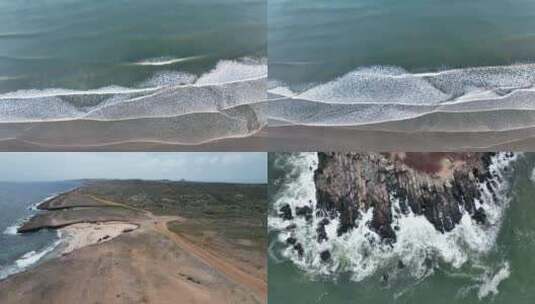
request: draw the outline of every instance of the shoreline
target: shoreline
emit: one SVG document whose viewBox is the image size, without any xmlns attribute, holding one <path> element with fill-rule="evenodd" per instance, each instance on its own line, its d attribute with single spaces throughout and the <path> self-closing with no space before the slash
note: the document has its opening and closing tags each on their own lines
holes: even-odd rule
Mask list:
<svg viewBox="0 0 535 304">
<path fill-rule="evenodd" d="M 48 246 L 35 250 L 31 250 L 25 253 L 1 269 L 0 274 L 0 281 L 8 279 L 12 276 L 21 273 L 38 266 L 47 260 L 59 256 L 59 249 L 64 241 L 60 229 L 54 229 L 56 233 L 56 236 Z M 3 234 L 14 236 L 22 234 L 26 232 L 19 232 L 20 228 L 38 214 L 39 211 L 46 210 L 41 207 L 48 202 L 73 191 L 79 188 L 79 186 L 77 186 L 68 190 L 60 192 L 56 192 L 28 206 L 27 209 L 35 213 L 18 219 L 16 223 L 5 228 Z"/>
<path fill-rule="evenodd" d="M 35 295 L 45 295 L 50 303 L 71 303 L 79 300 L 81 289 L 89 293 L 88 303 L 103 302 L 117 302 L 117 298 L 125 298 L 127 302 L 143 302 L 174 303 L 170 300 L 179 298 L 189 303 L 214 303 L 226 298 L 228 302 L 252 303 L 266 303 L 267 286 L 263 275 L 250 273 L 242 268 L 239 262 L 224 257 L 232 251 L 214 254 L 207 248 L 195 244 L 166 227 L 169 222 L 185 223 L 186 219 L 176 216 L 153 215 L 150 211 L 95 197 L 90 194 L 75 190 L 39 204 L 39 209 L 48 211 L 34 215 L 21 229 L 22 233 L 52 228 L 58 232 L 59 239 L 53 249 L 43 255 L 36 263 L 24 270 L 0 279 L 0 303 L 31 303 L 42 300 Z M 155 280 L 159 281 L 162 286 L 154 286 Z M 145 295 L 133 301 L 141 292 Z M 88 282 L 80 286 L 81 281 Z"/>
<path fill-rule="evenodd" d="M 534 127 L 516 130 L 500 131 L 462 132 L 442 132 L 438 131 L 420 132 L 413 132 L 393 130 L 377 130 L 362 128 L 290 125 L 292 126 L 268 126 L 249 136 L 238 138 L 226 138 L 195 145 L 177 144 L 171 142 L 143 139 L 96 145 L 60 145 L 40 144 L 21 139 L 13 138 L 0 139 L 0 151 L 8 151 L 12 150 L 23 151 L 88 151 L 92 152 L 107 151 L 158 151 L 165 152 L 210 151 L 229 152 L 233 151 L 238 147 L 245 152 L 259 151 L 276 152 L 323 151 L 341 150 L 346 151 L 367 151 L 371 150 L 381 152 L 398 151 L 402 150 L 409 152 L 414 151 L 414 147 L 420 147 L 418 152 L 453 151 L 461 152 L 466 151 L 529 151 L 535 148 Z"/>
<path fill-rule="evenodd" d="M 112 222 L 82 223 L 72 224 L 59 229 L 58 229 L 61 241 L 61 243 L 57 248 L 56 254 L 61 255 L 66 255 L 71 253 L 76 250 L 81 249 L 88 246 L 95 245 L 110 241 L 124 233 L 127 233 L 138 229 L 141 225 L 119 222 L 110 221 Z"/>
</svg>

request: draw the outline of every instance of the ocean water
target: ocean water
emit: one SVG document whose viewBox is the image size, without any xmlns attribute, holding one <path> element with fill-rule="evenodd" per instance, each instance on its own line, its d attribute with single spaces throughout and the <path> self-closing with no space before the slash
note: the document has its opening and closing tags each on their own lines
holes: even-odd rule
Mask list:
<svg viewBox="0 0 535 304">
<path fill-rule="evenodd" d="M 38 262 L 53 250 L 58 243 L 58 236 L 55 231 L 47 230 L 41 230 L 33 233 L 17 234 L 17 227 L 34 214 L 38 212 L 35 208 L 38 203 L 48 198 L 73 188 L 79 184 L 76 182 L 54 182 L 20 183 L 0 182 L 0 221 L 0 280 L 14 273 L 20 272 Z"/>
<path fill-rule="evenodd" d="M 268 2 L 269 88 L 269 102 L 262 110 L 274 126 L 284 125 L 350 127 L 361 130 L 407 131 L 430 132 L 499 132 L 523 129 L 535 126 L 535 92 L 533 88 L 535 71 L 535 2 L 527 0 L 478 0 L 472 1 L 410 0 L 406 1 L 384 0 L 274 0 Z M 435 120 L 446 122 L 437 126 Z M 457 124 L 457 119 L 464 121 L 462 125 Z M 521 121 L 514 121 L 516 116 L 521 117 Z"/>
<path fill-rule="evenodd" d="M 469 218 L 464 218 L 453 232 L 441 234 L 418 216 L 408 216 L 401 219 L 398 241 L 392 248 L 370 247 L 367 233 L 361 229 L 339 238 L 333 237 L 331 242 L 322 246 L 330 246 L 335 267 L 323 267 L 319 257 L 320 246 L 315 241 L 315 227 L 306 227 L 305 222 L 295 221 L 298 233 L 296 237 L 304 246 L 304 259 L 298 259 L 293 250 L 289 250 L 280 241 L 286 237 L 284 227 L 289 223 L 282 223 L 274 213 L 269 217 L 270 237 L 268 279 L 270 285 L 268 303 L 446 303 L 533 303 L 535 297 L 533 273 L 535 269 L 535 223 L 531 220 L 535 213 L 532 201 L 535 190 L 533 175 L 535 167 L 535 154 L 525 153 L 512 162 L 495 159 L 494 168 L 502 180 L 495 189 L 499 195 L 496 202 L 488 201 L 486 208 L 492 226 L 484 228 L 474 225 Z M 269 162 L 270 200 L 273 211 L 281 204 L 305 205 L 314 193 L 311 171 L 314 167 L 316 159 L 314 154 L 281 154 L 271 153 Z M 398 263 L 401 259 L 404 266 L 400 268 Z"/>
<path fill-rule="evenodd" d="M 37 144 L 54 146 L 92 146 L 135 141 L 193 144 L 229 137 L 243 136 L 256 132 L 262 124 L 247 105 L 265 98 L 265 80 L 267 76 L 266 51 L 266 3 L 261 0 L 218 0 L 92 1 L 70 0 L 22 1 L 0 0 L 0 18 L 2 25 L 0 32 L 0 122 L 3 130 L 0 134 L 0 140 L 16 140 Z M 76 136 L 67 142 L 60 142 L 67 124 Z"/>
</svg>

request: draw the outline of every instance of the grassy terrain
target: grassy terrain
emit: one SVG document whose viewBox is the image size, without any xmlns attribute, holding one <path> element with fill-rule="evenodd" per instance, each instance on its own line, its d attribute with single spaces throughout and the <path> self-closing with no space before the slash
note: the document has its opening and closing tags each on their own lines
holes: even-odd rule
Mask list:
<svg viewBox="0 0 535 304">
<path fill-rule="evenodd" d="M 126 180 L 109 180 L 105 181 L 89 181 L 81 191 L 105 199 L 122 203 L 130 206 L 147 210 L 158 215 L 176 215 L 193 218 L 225 219 L 229 220 L 233 219 L 247 221 L 251 220 L 262 221 L 265 227 L 266 201 L 266 184 L 235 184 L 190 182 Z"/>
<path fill-rule="evenodd" d="M 263 251 L 266 247 L 266 238 L 267 186 L 263 184 L 243 184 L 207 183 L 180 181 L 104 180 L 106 181 L 88 181 L 80 192 L 104 199 L 147 210 L 157 215 L 176 215 L 189 219 L 184 223 L 173 222 L 169 224 L 169 229 L 186 237 L 199 244 L 214 247 L 226 246 L 230 245 L 244 249 Z"/>
</svg>

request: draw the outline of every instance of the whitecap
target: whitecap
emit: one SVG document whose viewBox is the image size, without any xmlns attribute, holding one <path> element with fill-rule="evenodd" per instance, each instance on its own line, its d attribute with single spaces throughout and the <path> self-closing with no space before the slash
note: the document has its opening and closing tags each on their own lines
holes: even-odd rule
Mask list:
<svg viewBox="0 0 535 304">
<path fill-rule="evenodd" d="M 480 300 L 488 296 L 495 295 L 499 294 L 498 287 L 499 285 L 510 276 L 511 272 L 509 262 L 504 262 L 501 266 L 499 270 L 494 273 L 489 271 L 483 275 L 481 285 L 478 291 L 478 297 Z"/>
<path fill-rule="evenodd" d="M 467 114 L 462 127 L 453 122 L 446 126 L 428 131 L 448 131 L 452 129 L 469 132 L 487 130 L 500 131 L 535 126 L 534 114 L 513 126 L 507 126 L 512 121 L 507 117 L 499 117 L 500 112 L 510 110 L 535 112 L 535 105 L 532 101 L 535 97 L 535 64 L 518 64 L 507 66 L 477 67 L 428 73 L 411 73 L 399 67 L 383 66 L 361 67 L 326 83 L 303 85 L 304 89 L 290 88 L 274 79 L 270 80 L 269 101 L 263 106 L 263 110 L 268 118 L 277 121 L 286 121 L 292 124 L 318 126 L 371 126 L 375 124 L 396 121 L 410 121 L 434 113 L 456 113 Z M 419 122 L 422 130 L 435 125 L 424 120 Z"/>
<path fill-rule="evenodd" d="M 46 256 L 54 251 L 57 247 L 57 246 L 61 244 L 62 240 L 61 239 L 54 242 L 54 243 L 40 251 L 33 250 L 26 253 L 17 259 L 14 264 L 0 269 L 0 280 L 4 279 L 9 276 L 23 271 L 34 265 L 40 261 Z"/>
<path fill-rule="evenodd" d="M 13 225 L 8 227 L 4 230 L 4 234 L 9 235 L 17 235 L 18 233 L 18 231 L 19 225 Z"/>
<path fill-rule="evenodd" d="M 47 247 L 40 251 L 32 251 L 28 252 L 14 262 L 19 269 L 26 269 L 30 266 L 38 262 L 39 261 L 48 254 L 52 252 L 61 242 L 61 240 L 57 240 L 51 245 Z"/>
<path fill-rule="evenodd" d="M 74 120 L 104 120 L 108 121 L 130 119 L 169 117 L 194 113 L 217 112 L 224 109 L 246 104 L 252 104 L 261 100 L 265 99 L 265 85 L 267 66 L 263 60 L 244 59 L 239 61 L 227 60 L 221 61 L 210 71 L 198 77 L 189 73 L 179 72 L 158 72 L 149 79 L 140 84 L 139 88 L 129 88 L 117 86 L 111 86 L 89 90 L 74 90 L 55 88 L 40 90 L 22 90 L 0 94 L 0 123 L 47 122 Z"/>
<path fill-rule="evenodd" d="M 160 57 L 143 60 L 133 63 L 134 65 L 147 66 L 161 66 L 170 65 L 178 63 L 191 61 L 201 59 L 207 57 L 205 56 L 191 56 L 187 57 L 182 57 L 178 58 L 168 57 Z"/>
</svg>

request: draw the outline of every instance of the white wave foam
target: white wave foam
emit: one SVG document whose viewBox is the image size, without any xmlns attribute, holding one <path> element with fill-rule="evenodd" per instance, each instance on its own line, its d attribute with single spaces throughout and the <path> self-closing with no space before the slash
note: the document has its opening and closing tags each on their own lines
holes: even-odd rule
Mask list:
<svg viewBox="0 0 535 304">
<path fill-rule="evenodd" d="M 152 92 L 158 89 L 158 87 L 154 88 L 129 88 L 118 86 L 110 86 L 97 89 L 89 90 L 72 90 L 68 89 L 54 88 L 39 90 L 35 89 L 29 90 L 21 90 L 5 93 L 0 95 L 0 100 L 25 99 L 31 99 L 51 97 L 86 95 L 111 95 L 128 94 Z"/>
<path fill-rule="evenodd" d="M 4 81 L 13 80 L 24 78 L 26 76 L 0 76 L 0 81 Z"/>
<path fill-rule="evenodd" d="M 8 227 L 4 230 L 4 234 L 9 235 L 17 235 L 18 233 L 18 228 L 30 219 L 33 215 L 30 215 L 17 221 L 17 223 Z M 55 193 L 49 196 L 45 197 L 45 198 L 30 205 L 28 208 L 29 211 L 38 211 L 37 207 L 43 203 L 60 195 L 60 194 L 68 192 L 76 188 L 77 187 L 74 188 L 69 190 L 61 193 Z"/>
<path fill-rule="evenodd" d="M 473 260 L 487 253 L 494 247 L 501 224 L 504 211 L 509 201 L 506 195 L 507 183 L 502 173 L 513 159 L 501 153 L 493 157 L 489 171 L 497 181 L 503 181 L 493 186 L 499 201 L 494 201 L 492 194 L 487 190 L 485 185 L 479 185 L 482 195 L 480 201 L 476 202 L 477 207 L 482 207 L 486 212 L 488 225 L 478 225 L 465 211 L 459 224 L 451 232 L 439 233 L 424 216 L 411 213 L 405 215 L 395 211 L 401 209 L 394 206 L 399 203 L 391 198 L 394 203 L 392 209 L 395 219 L 393 225 L 398 226 L 397 239 L 394 244 L 384 244 L 378 235 L 367 226 L 373 215 L 373 210 L 369 209 L 358 221 L 358 227 L 340 236 L 337 236 L 338 219 L 331 220 L 325 227 L 328 239 L 318 243 L 316 227 L 323 217 L 313 212 L 312 224 L 301 217 L 296 217 L 292 220 L 284 220 L 277 216 L 269 216 L 269 228 L 278 231 L 278 240 L 284 244 L 289 237 L 295 238 L 304 248 L 303 257 L 291 247 L 284 248 L 282 255 L 289 259 L 302 269 L 312 274 L 333 275 L 349 271 L 356 282 L 372 276 L 380 270 L 395 268 L 400 261 L 414 278 L 421 279 L 430 274 L 439 261 L 449 264 L 452 268 L 460 268 L 469 260 Z M 317 167 L 317 157 L 315 153 L 296 155 L 291 161 L 294 167 L 288 176 L 297 176 L 296 180 L 285 186 L 281 196 L 274 204 L 274 209 L 279 210 L 282 206 L 289 205 L 294 215 L 295 209 L 311 203 L 312 209 L 316 209 L 315 187 L 313 177 L 314 172 Z M 327 249 L 331 256 L 331 262 L 323 263 L 320 254 Z M 295 225 L 296 229 L 286 229 L 291 225 Z"/>
<path fill-rule="evenodd" d="M 257 60 L 249 58 L 245 58 L 239 61 L 229 60 L 223 60 L 218 62 L 215 68 L 211 70 L 211 71 L 200 76 L 196 83 L 198 85 L 209 85 L 233 82 L 249 80 L 254 80 L 263 78 L 267 78 L 267 63 L 265 59 Z"/>
<path fill-rule="evenodd" d="M 354 126 L 412 119 L 435 112 L 458 113 L 510 110 L 535 110 L 535 105 L 532 101 L 535 97 L 535 64 L 517 64 L 519 65 L 469 68 L 449 70 L 433 73 L 412 74 L 398 67 L 377 66 L 357 69 L 331 81 L 300 91 L 295 91 L 272 80 L 272 85 L 268 92 L 275 97 L 277 102 L 270 103 L 265 107 L 268 118 L 304 125 L 335 125 Z M 507 123 L 506 119 L 499 120 L 503 124 Z M 465 130 L 471 130 L 468 124 Z"/>
<path fill-rule="evenodd" d="M 134 65 L 147 66 L 159 66 L 170 65 L 182 62 L 184 62 L 201 59 L 207 57 L 205 56 L 190 56 L 188 57 L 174 58 L 168 57 L 164 57 L 152 58 L 145 60 L 140 61 L 133 63 Z"/>
<path fill-rule="evenodd" d="M 250 59 L 244 59 L 240 61 L 223 60 L 219 62 L 213 70 L 198 77 L 191 74 L 179 72 L 160 72 L 141 84 L 141 88 L 128 88 L 112 86 L 91 90 L 82 91 L 62 89 L 28 90 L 5 93 L 0 95 L 0 122 L 6 123 L 81 120 L 101 120 L 108 121 L 147 118 L 170 117 L 195 113 L 219 112 L 223 109 L 256 102 L 265 99 L 265 83 L 267 67 L 264 61 L 254 61 Z"/>
<path fill-rule="evenodd" d="M 502 281 L 506 280 L 511 274 L 510 267 L 508 262 L 504 262 L 501 268 L 495 273 L 487 273 L 483 276 L 482 280 L 481 285 L 478 291 L 478 299 L 482 299 L 490 295 L 498 295 L 498 287 Z"/>
<path fill-rule="evenodd" d="M 53 243 L 55 244 L 49 247 L 48 247 L 44 250 L 39 252 L 35 251 L 31 251 L 25 254 L 15 262 L 17 266 L 18 267 L 22 269 L 26 268 L 31 265 L 36 263 L 37 262 L 43 257 L 54 249 L 57 245 L 57 243 Z"/>
<path fill-rule="evenodd" d="M 26 253 L 14 262 L 14 264 L 4 268 L 0 270 L 0 280 L 4 279 L 9 276 L 23 271 L 27 269 L 41 260 L 55 249 L 56 249 L 59 244 L 63 241 L 61 239 L 54 242 L 54 243 L 40 251 L 33 250 Z"/>
<path fill-rule="evenodd" d="M 14 235 L 18 234 L 18 228 L 21 226 L 17 224 L 18 225 L 13 225 L 8 227 L 4 230 L 4 234 L 9 235 Z"/>
<path fill-rule="evenodd" d="M 77 188 L 78 187 L 74 187 L 74 188 L 67 190 L 68 191 L 54 193 L 46 197 L 45 198 L 30 205 L 28 208 L 31 211 L 38 211 L 38 206 L 45 202 L 50 200 L 60 195 L 71 191 Z"/>
</svg>

